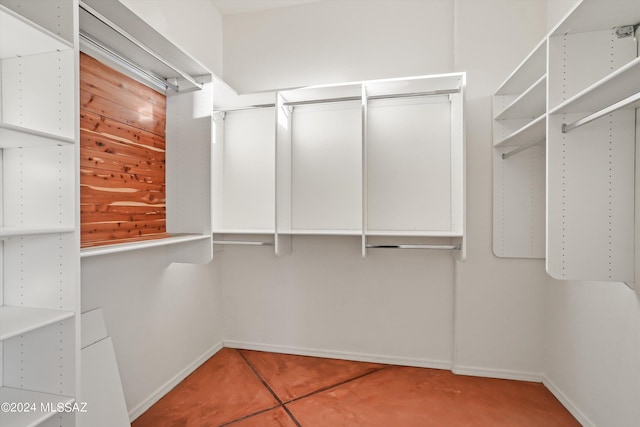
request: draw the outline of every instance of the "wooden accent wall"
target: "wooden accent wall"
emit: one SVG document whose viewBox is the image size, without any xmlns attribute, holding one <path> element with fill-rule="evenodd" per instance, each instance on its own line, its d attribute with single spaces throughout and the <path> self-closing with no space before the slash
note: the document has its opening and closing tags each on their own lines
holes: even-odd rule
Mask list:
<svg viewBox="0 0 640 427">
<path fill-rule="evenodd" d="M 166 237 L 165 148 L 166 100 L 165 96 L 99 62 L 86 54 L 80 54 L 80 164 L 81 246 L 85 247 L 147 239 Z"/>
</svg>

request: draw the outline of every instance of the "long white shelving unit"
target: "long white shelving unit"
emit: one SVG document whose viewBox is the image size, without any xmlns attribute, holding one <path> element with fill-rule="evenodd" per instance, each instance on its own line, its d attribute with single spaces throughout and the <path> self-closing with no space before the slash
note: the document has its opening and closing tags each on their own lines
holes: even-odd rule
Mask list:
<svg viewBox="0 0 640 427">
<path fill-rule="evenodd" d="M 494 252 L 500 256 L 546 258 L 547 271 L 553 278 L 569 280 L 593 280 L 631 283 L 635 282 L 635 187 L 638 108 L 640 104 L 640 63 L 637 35 L 640 19 L 640 8 L 635 0 L 608 1 L 584 0 L 579 2 L 533 51 L 494 96 L 494 225 Z M 507 123 L 504 104 L 528 98 L 542 79 L 546 81 L 546 106 L 538 118 Z M 531 86 L 518 85 L 518 90 L 504 90 L 515 79 L 531 82 Z M 545 230 L 546 243 L 540 242 L 541 230 Z"/>
<path fill-rule="evenodd" d="M 42 2 L 37 8 L 29 1 L 3 0 L 0 4 L 0 79 L 1 216 L 0 237 L 1 241 L 2 289 L 0 296 L 0 401 L 18 405 L 31 404 L 30 408 L 9 407 L 10 411 L 0 413 L 0 426 L 17 427 L 42 425 L 75 426 L 75 414 L 58 411 L 56 404 L 72 404 L 78 397 L 79 371 L 79 315 L 80 311 L 77 161 L 78 157 L 77 130 L 78 105 L 77 84 L 78 53 L 77 30 L 77 1 Z"/>
<path fill-rule="evenodd" d="M 274 246 L 277 255 L 290 253 L 292 236 L 355 236 L 362 238 L 362 253 L 365 257 L 368 249 L 383 248 L 452 249 L 464 256 L 464 139 L 462 106 L 464 73 L 318 86 L 239 96 L 221 83 L 216 99 L 216 137 L 214 148 L 214 243 Z"/>
</svg>

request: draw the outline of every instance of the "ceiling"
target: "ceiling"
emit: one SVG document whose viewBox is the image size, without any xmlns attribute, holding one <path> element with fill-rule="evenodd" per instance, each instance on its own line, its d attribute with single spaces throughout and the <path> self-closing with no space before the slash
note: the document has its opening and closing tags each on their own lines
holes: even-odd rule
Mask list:
<svg viewBox="0 0 640 427">
<path fill-rule="evenodd" d="M 283 7 L 293 6 L 305 3 L 319 1 L 321 0 L 210 0 L 222 15 L 231 15 L 236 14 L 256 12 L 271 9 Z"/>
</svg>

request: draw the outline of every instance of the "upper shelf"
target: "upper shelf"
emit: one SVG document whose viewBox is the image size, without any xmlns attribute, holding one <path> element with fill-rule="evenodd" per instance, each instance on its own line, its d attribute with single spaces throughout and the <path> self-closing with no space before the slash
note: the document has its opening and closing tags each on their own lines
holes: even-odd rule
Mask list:
<svg viewBox="0 0 640 427">
<path fill-rule="evenodd" d="M 536 118 L 543 114 L 546 108 L 546 74 L 540 78 L 530 87 L 517 98 L 495 117 L 496 120 L 527 118 Z"/>
<path fill-rule="evenodd" d="M 627 25 L 634 25 L 640 23 L 640 7 L 638 7 L 637 0 L 618 0 L 614 1 L 592 0 L 581 0 L 550 33 L 551 36 L 560 36 L 566 34 L 571 34 L 611 29 L 617 27 Z"/>
<path fill-rule="evenodd" d="M 543 76 L 546 74 L 546 56 L 547 44 L 545 39 L 537 45 L 534 49 L 501 85 L 494 95 L 522 94 Z"/>
<path fill-rule="evenodd" d="M 158 239 L 139 241 L 128 243 L 113 244 L 102 246 L 90 247 L 81 249 L 81 258 L 126 252 L 136 250 L 157 247 L 164 247 L 170 245 L 198 241 L 212 238 L 211 234 L 174 234 L 169 237 Z"/>
<path fill-rule="evenodd" d="M 521 146 L 536 141 L 540 141 L 544 139 L 546 134 L 546 113 L 535 119 L 535 120 L 511 134 L 495 144 L 495 147 L 512 147 Z"/>
<path fill-rule="evenodd" d="M 624 66 L 613 72 L 581 92 L 577 94 L 551 110 L 549 114 L 574 113 L 587 113 L 597 111 L 609 106 L 633 94 L 640 92 L 640 58 L 636 58 Z"/>
<path fill-rule="evenodd" d="M 42 227 L 32 227 L 0 226 L 0 238 L 13 237 L 27 236 L 64 233 L 73 233 L 76 229 L 72 226 L 64 226 Z"/>
<path fill-rule="evenodd" d="M 72 44 L 55 34 L 19 15 L 4 6 L 0 5 L 0 59 L 40 54 L 72 49 Z"/>
</svg>

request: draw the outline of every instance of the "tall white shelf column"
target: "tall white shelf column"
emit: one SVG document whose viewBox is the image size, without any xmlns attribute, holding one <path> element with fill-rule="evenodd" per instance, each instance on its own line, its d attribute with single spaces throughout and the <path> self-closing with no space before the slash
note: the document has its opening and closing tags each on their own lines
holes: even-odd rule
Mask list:
<svg viewBox="0 0 640 427">
<path fill-rule="evenodd" d="M 75 426 L 75 414 L 58 410 L 58 405 L 73 404 L 79 392 L 79 329 L 80 297 L 79 285 L 78 150 L 78 78 L 77 1 L 39 2 L 1 0 L 0 5 L 0 88 L 1 207 L 2 223 L 0 227 L 2 275 L 2 291 L 0 295 L 0 402 L 8 402 L 10 411 L 0 413 L 0 426 L 11 427 L 44 425 Z"/>
</svg>

